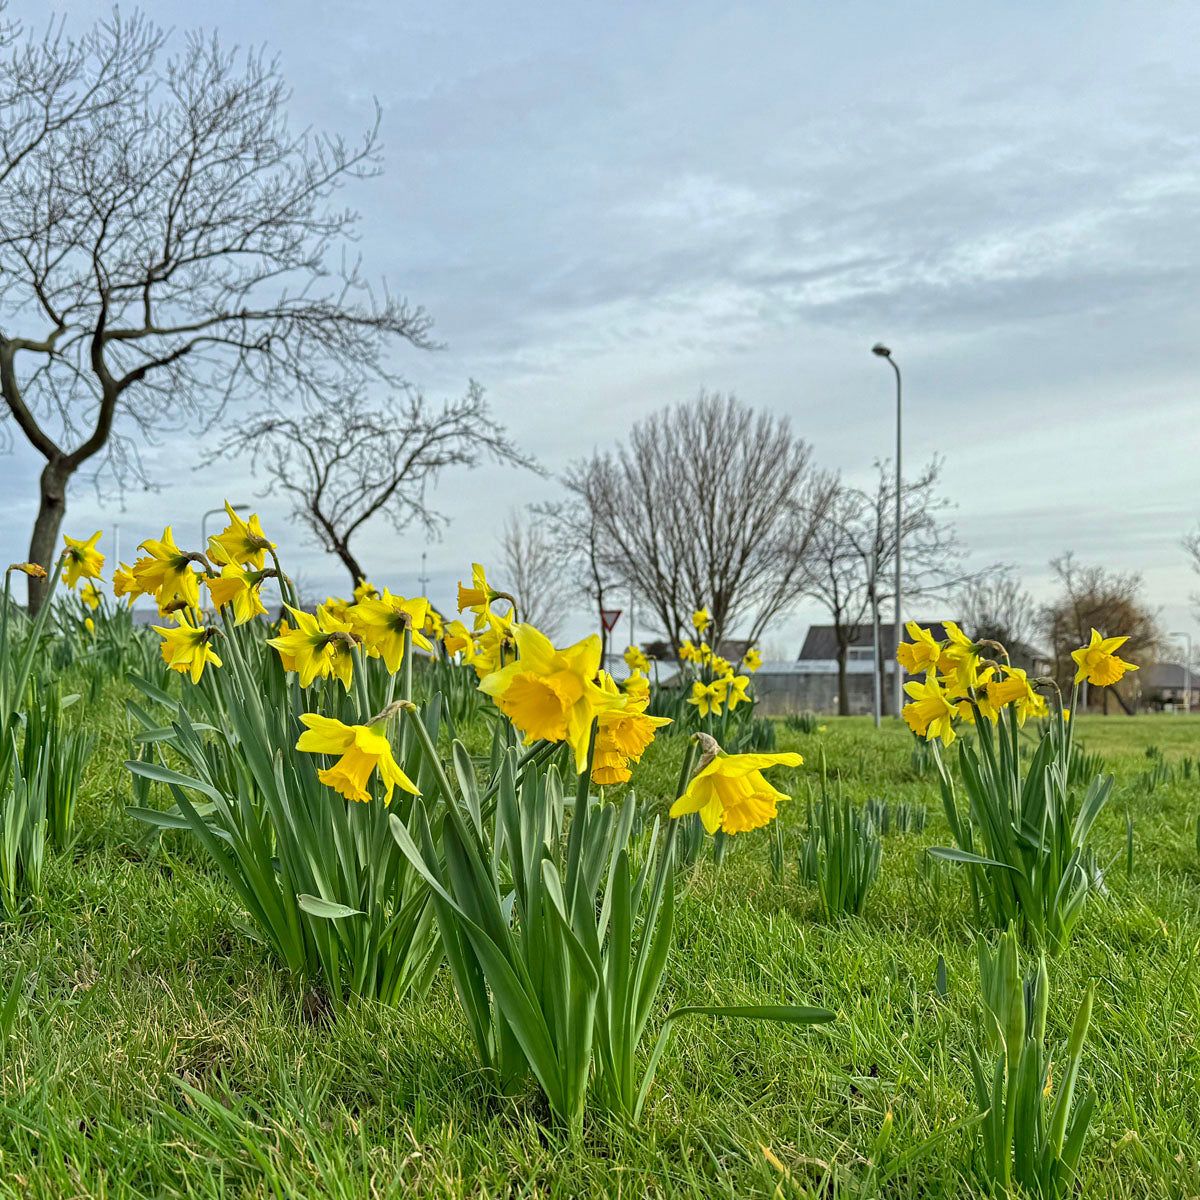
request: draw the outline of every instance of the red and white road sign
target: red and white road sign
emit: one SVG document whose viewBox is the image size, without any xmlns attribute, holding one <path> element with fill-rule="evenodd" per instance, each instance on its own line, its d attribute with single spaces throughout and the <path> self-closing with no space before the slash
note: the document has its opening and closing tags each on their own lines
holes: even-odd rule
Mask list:
<svg viewBox="0 0 1200 1200">
<path fill-rule="evenodd" d="M 622 614 L 622 610 L 610 610 L 601 609 L 600 612 L 601 621 L 605 632 L 611 632 L 615 627 Z"/>
</svg>

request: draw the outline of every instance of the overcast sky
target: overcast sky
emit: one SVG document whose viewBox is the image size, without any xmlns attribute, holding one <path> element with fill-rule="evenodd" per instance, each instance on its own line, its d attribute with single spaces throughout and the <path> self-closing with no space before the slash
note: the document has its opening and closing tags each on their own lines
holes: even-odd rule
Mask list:
<svg viewBox="0 0 1200 1200">
<path fill-rule="evenodd" d="M 894 447 L 894 380 L 869 346 L 885 339 L 905 372 L 906 460 L 942 454 L 958 530 L 977 562 L 1008 560 L 1044 595 L 1048 560 L 1065 549 L 1112 568 L 1141 571 L 1167 629 L 1200 632 L 1186 603 L 1192 579 L 1177 541 L 1200 517 L 1198 404 L 1200 279 L 1200 8 L 1193 4 L 573 3 L 527 5 L 208 0 L 202 18 L 228 42 L 277 50 L 299 122 L 352 135 L 370 121 L 374 96 L 384 108 L 385 175 L 346 194 L 359 211 L 368 270 L 431 311 L 444 351 L 407 357 L 405 372 L 431 395 L 453 395 L 476 377 L 519 443 L 552 471 L 623 434 L 640 415 L 712 388 L 789 415 L 824 465 L 859 481 Z M 258 495 L 238 469 L 179 472 L 178 447 L 168 443 L 149 457 L 160 491 L 101 504 L 83 485 L 71 494 L 67 530 L 81 535 L 119 522 L 123 558 L 171 517 L 182 542 L 205 508 Z M 444 477 L 438 498 L 453 523 L 428 550 L 432 597 L 443 606 L 472 559 L 492 561 L 505 512 L 556 494 L 553 483 L 505 469 Z M 35 505 L 38 461 L 21 447 L 0 463 L 6 555 L 23 558 Z M 377 579 L 404 593 L 416 590 L 423 537 L 395 538 L 384 525 L 364 538 L 359 555 Z M 310 584 L 345 591 L 341 565 L 304 544 L 273 499 L 259 503 L 266 527 Z M 767 635 L 767 649 L 793 656 L 812 609 Z M 145 10 L 177 30 L 191 27 L 197 5 L 161 0 Z M 72 0 L 70 22 L 78 29 L 109 6 Z M 44 4 L 14 0 L 9 11 L 39 27 Z"/>
</svg>

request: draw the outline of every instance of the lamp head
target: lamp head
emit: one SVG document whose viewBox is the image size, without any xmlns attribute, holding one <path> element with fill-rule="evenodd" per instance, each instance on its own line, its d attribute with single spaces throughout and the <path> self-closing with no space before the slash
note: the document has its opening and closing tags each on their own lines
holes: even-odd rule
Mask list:
<svg viewBox="0 0 1200 1200">
<path fill-rule="evenodd" d="M 889 347 L 888 347 L 882 343 L 876 343 L 872 348 L 872 353 L 881 357 L 890 358 L 892 353 Z"/>
</svg>

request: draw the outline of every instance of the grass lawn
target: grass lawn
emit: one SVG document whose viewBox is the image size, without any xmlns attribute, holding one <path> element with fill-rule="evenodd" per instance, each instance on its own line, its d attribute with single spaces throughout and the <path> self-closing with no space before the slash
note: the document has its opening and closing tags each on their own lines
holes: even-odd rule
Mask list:
<svg viewBox="0 0 1200 1200">
<path fill-rule="evenodd" d="M 800 798 L 813 783 L 818 746 L 849 795 L 926 803 L 930 816 L 925 834 L 886 837 L 881 877 L 861 919 L 822 921 L 811 889 L 799 883 L 793 858 L 805 815 L 800 802 L 783 813 L 791 860 L 783 883 L 771 879 L 766 831 L 736 838 L 718 874 L 707 856 L 682 899 L 661 1012 L 678 1003 L 815 1003 L 838 1011 L 834 1024 L 807 1029 L 698 1018 L 681 1025 L 663 1060 L 641 1126 L 631 1131 L 592 1117 L 574 1145 L 552 1134 L 537 1096 L 498 1101 L 481 1078 L 444 968 L 427 996 L 392 1008 L 360 1002 L 342 1010 L 288 977 L 251 933 L 236 900 L 186 833 L 153 834 L 123 814 L 130 797 L 123 698 L 113 692 L 89 708 L 102 743 L 89 770 L 74 852 L 50 859 L 41 907 L 0 929 L 0 992 L 26 974 L 1 1052 L 0 1196 L 209 1197 L 564 1196 L 971 1196 L 970 1133 L 953 1126 L 970 1114 L 969 1044 L 979 1008 L 974 936 L 961 869 L 944 863 L 919 868 L 925 847 L 950 843 L 933 772 L 915 773 L 907 731 L 828 717 L 825 732 L 803 735 L 779 726 L 779 749 L 800 749 L 808 761 L 791 779 Z M 1083 1161 L 1082 1196 L 1198 1196 L 1200 1189 L 1200 860 L 1196 848 L 1200 762 L 1184 778 L 1183 759 L 1200 756 L 1200 717 L 1083 718 L 1077 735 L 1119 781 L 1096 838 L 1109 895 L 1091 904 L 1067 952 L 1051 964 L 1050 1038 L 1061 1041 L 1089 981 L 1098 989 L 1082 1076 L 1100 1095 Z M 634 781 L 665 799 L 677 772 L 684 739 L 660 738 Z M 1173 777 L 1155 784 L 1145 748 L 1158 745 Z M 1126 812 L 1134 818 L 1133 874 L 1125 867 Z M 947 994 L 936 987 L 938 955 L 946 960 Z M 876 1149 L 889 1112 L 895 1125 L 885 1147 Z"/>
</svg>

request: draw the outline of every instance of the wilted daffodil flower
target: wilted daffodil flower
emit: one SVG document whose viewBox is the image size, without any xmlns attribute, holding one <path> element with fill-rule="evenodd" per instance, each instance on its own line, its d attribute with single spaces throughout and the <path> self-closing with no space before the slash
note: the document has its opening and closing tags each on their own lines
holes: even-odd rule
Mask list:
<svg viewBox="0 0 1200 1200">
<path fill-rule="evenodd" d="M 297 742 L 296 749 L 306 752 L 341 756 L 333 766 L 318 770 L 318 779 L 348 799 L 367 803 L 371 798 L 366 786 L 373 771 L 378 770 L 389 804 L 396 787 L 415 795 L 420 793 L 396 761 L 386 734 L 387 715 L 382 716 L 365 725 L 347 725 L 338 720 L 313 713 L 304 713 L 300 718 L 306 729 Z"/>
<path fill-rule="evenodd" d="M 18 571 L 32 578 L 43 579 L 47 578 L 48 574 L 45 568 L 38 564 L 30 562 L 21 562 L 11 564 L 7 569 L 7 573 L 14 571 Z"/>
<path fill-rule="evenodd" d="M 258 570 L 263 568 L 267 551 L 275 549 L 275 545 L 264 536 L 258 515 L 253 513 L 246 522 L 242 519 L 227 501 L 224 507 L 230 523 L 222 533 L 209 537 L 208 553 L 213 562 L 222 566 L 228 564 L 248 566 Z"/>
<path fill-rule="evenodd" d="M 96 531 L 86 542 L 64 535 L 65 551 L 63 579 L 70 588 L 75 588 L 81 579 L 95 579 L 100 578 L 105 556 L 97 550 L 97 544 L 102 535 L 102 531 Z"/>
<path fill-rule="evenodd" d="M 698 811 L 706 830 L 713 834 L 719 829 L 728 834 L 746 832 L 767 825 L 777 814 L 777 803 L 790 798 L 772 786 L 761 772 L 777 765 L 796 767 L 803 764 L 802 755 L 795 753 L 725 755 L 714 739 L 705 734 L 696 734 L 705 751 L 700 766 L 683 795 L 676 800 L 669 811 L 672 819 Z"/>
<path fill-rule="evenodd" d="M 1084 680 L 1098 686 L 1110 686 L 1116 683 L 1128 672 L 1138 670 L 1138 666 L 1117 657 L 1116 651 L 1129 640 L 1127 636 L 1104 638 L 1093 627 L 1088 644 L 1070 653 L 1078 668 L 1074 680 L 1076 684 Z"/>
<path fill-rule="evenodd" d="M 216 629 L 192 624 L 186 612 L 175 612 L 176 628 L 152 626 L 163 638 L 161 649 L 164 661 L 171 670 L 190 674 L 193 684 L 198 684 L 206 665 L 221 666 L 221 660 L 211 648 L 211 640 L 219 635 Z"/>
<path fill-rule="evenodd" d="M 148 555 L 137 559 L 132 569 L 133 579 L 142 592 L 155 594 L 161 612 L 178 597 L 187 607 L 199 608 L 199 576 L 191 569 L 194 563 L 203 563 L 202 556 L 181 550 L 174 542 L 171 526 L 167 526 L 161 539 L 148 539 L 138 547 Z"/>
<path fill-rule="evenodd" d="M 626 707 L 626 696 L 607 692 L 595 682 L 600 666 L 601 642 L 596 633 L 565 649 L 556 649 L 547 637 L 530 624 L 517 624 L 512 628 L 518 653 L 517 660 L 481 679 L 478 688 L 490 697 L 524 735 L 527 746 L 540 739 L 556 742 L 565 741 L 572 747 L 577 774 L 586 769 L 592 721 L 598 714 Z"/>
<path fill-rule="evenodd" d="M 914 700 L 902 708 L 902 717 L 913 732 L 930 740 L 939 737 L 947 747 L 955 740 L 956 734 L 952 724 L 958 710 L 931 671 L 927 673 L 925 682 L 911 681 L 904 685 L 904 690 Z"/>
<path fill-rule="evenodd" d="M 347 615 L 352 629 L 361 639 L 366 648 L 382 657 L 389 673 L 394 674 L 399 670 L 403 656 L 406 630 L 410 630 L 413 643 L 426 650 L 433 650 L 432 644 L 420 631 L 424 626 L 429 606 L 428 600 L 422 597 L 411 599 L 393 595 L 385 588 L 382 597 L 363 600 L 349 609 Z"/>
</svg>

